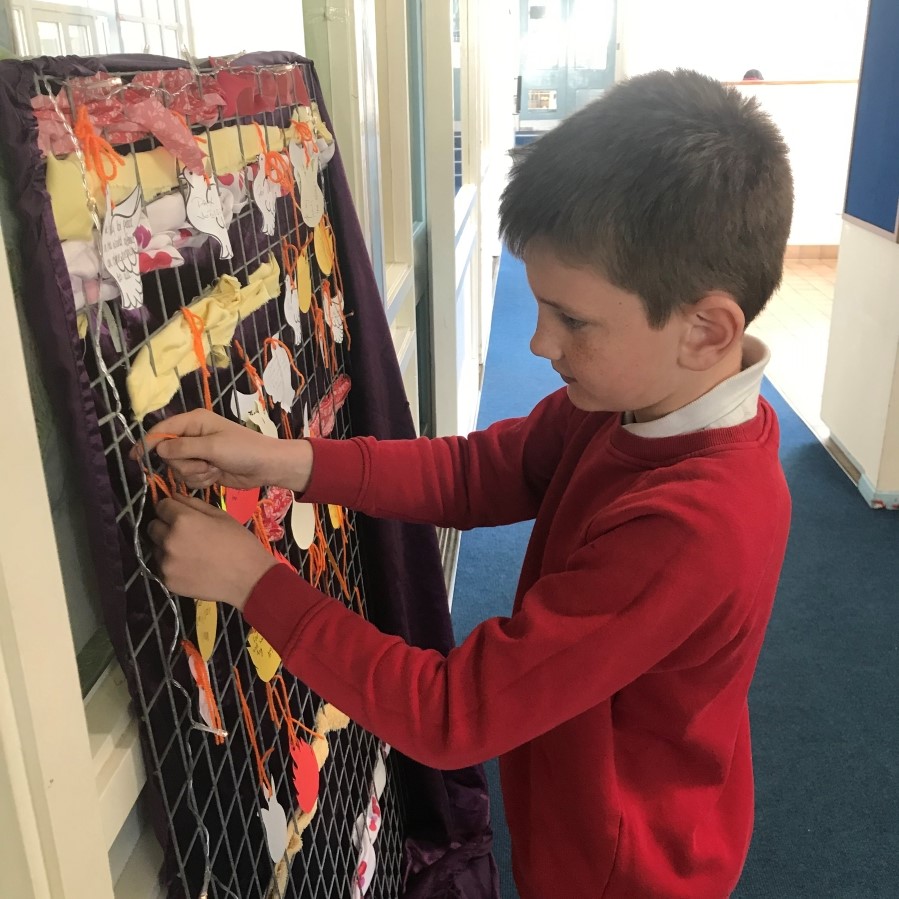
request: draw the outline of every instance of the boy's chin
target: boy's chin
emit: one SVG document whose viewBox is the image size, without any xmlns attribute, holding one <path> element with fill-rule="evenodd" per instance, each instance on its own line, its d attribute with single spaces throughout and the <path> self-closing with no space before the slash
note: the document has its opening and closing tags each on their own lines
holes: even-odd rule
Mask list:
<svg viewBox="0 0 899 899">
<path fill-rule="evenodd" d="M 593 396 L 584 392 L 576 382 L 567 385 L 567 391 L 568 399 L 574 407 L 582 411 L 589 412 L 614 412 L 622 410 L 610 408 L 610 403 L 603 401 L 602 398 Z"/>
</svg>

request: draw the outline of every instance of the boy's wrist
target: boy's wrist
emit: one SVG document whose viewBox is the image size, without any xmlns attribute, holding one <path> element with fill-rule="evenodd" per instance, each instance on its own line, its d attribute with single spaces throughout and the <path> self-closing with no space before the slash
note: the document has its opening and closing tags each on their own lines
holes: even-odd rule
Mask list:
<svg viewBox="0 0 899 899">
<path fill-rule="evenodd" d="M 270 480 L 272 484 L 289 489 L 297 493 L 303 493 L 307 489 L 311 479 L 313 455 L 311 444 L 304 438 L 294 440 L 278 440 L 275 448 L 275 456 Z"/>
</svg>

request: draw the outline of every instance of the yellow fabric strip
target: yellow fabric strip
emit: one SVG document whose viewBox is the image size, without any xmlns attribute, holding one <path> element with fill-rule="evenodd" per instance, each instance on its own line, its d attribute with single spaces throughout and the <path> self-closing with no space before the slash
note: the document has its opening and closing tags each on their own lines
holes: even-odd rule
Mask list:
<svg viewBox="0 0 899 899">
<path fill-rule="evenodd" d="M 87 205 L 80 161 L 74 153 L 60 159 L 50 154 L 47 158 L 47 187 L 60 240 L 90 240 L 92 232 L 92 221 Z M 179 161 L 163 146 L 144 152 L 123 154 L 126 161 L 109 185 L 110 195 L 114 205 L 128 197 L 137 185 L 139 176 L 145 204 L 178 188 Z M 263 150 L 256 124 L 230 126 L 205 134 L 209 144 L 203 148 L 214 161 L 216 174 L 233 174 L 255 160 Z M 292 136 L 291 131 L 272 126 L 265 126 L 268 147 L 275 151 L 282 151 Z M 94 173 L 88 172 L 87 177 L 88 185 L 102 217 L 105 207 L 101 184 Z M 294 119 L 301 120 L 298 108 L 294 113 Z M 207 159 L 208 174 L 213 173 Z"/>
<path fill-rule="evenodd" d="M 178 313 L 157 331 L 136 355 L 126 382 L 134 416 L 138 421 L 148 414 L 164 407 L 177 392 L 180 379 L 200 367 L 194 348 L 192 335 L 186 319 Z M 239 321 L 253 313 L 268 301 L 280 295 L 281 274 L 277 259 L 271 254 L 268 260 L 250 275 L 248 285 L 244 288 L 233 276 L 223 275 L 212 288 L 187 307 L 204 321 L 203 343 L 208 362 L 221 368 L 229 364 L 228 349 Z"/>
</svg>

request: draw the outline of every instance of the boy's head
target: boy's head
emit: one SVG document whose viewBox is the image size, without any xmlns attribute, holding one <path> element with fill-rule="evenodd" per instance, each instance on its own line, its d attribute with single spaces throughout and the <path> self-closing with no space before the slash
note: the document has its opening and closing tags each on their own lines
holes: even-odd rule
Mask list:
<svg viewBox="0 0 899 899">
<path fill-rule="evenodd" d="M 499 227 L 513 254 L 524 256 L 529 245 L 542 245 L 569 266 L 593 269 L 615 286 L 641 297 L 650 326 L 662 328 L 675 311 L 715 291 L 730 295 L 740 307 L 748 325 L 778 287 L 792 215 L 793 193 L 787 147 L 777 129 L 755 100 L 698 73 L 681 70 L 637 76 L 616 86 L 517 154 L 501 205 Z"/>
</svg>

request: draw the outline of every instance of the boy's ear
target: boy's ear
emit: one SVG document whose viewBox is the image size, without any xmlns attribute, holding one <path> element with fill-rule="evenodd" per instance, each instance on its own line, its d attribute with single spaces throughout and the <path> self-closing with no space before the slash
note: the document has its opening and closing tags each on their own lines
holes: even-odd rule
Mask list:
<svg viewBox="0 0 899 899">
<path fill-rule="evenodd" d="M 743 311 L 731 295 L 721 292 L 714 292 L 708 294 L 695 303 L 684 307 L 681 311 L 685 325 L 680 347 L 679 363 L 686 368 L 695 371 L 706 371 L 725 359 L 741 346 L 745 325 L 745 319 Z"/>
</svg>

